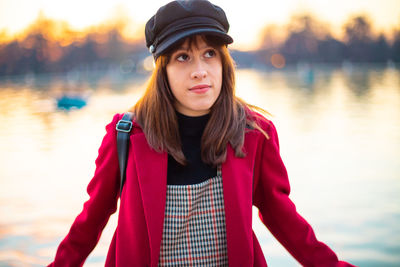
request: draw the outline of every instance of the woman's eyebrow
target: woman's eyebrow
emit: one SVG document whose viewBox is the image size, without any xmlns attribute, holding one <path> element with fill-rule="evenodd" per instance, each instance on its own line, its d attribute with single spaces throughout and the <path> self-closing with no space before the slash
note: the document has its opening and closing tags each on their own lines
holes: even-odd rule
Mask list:
<svg viewBox="0 0 400 267">
<path fill-rule="evenodd" d="M 174 52 L 183 51 L 189 51 L 192 50 L 188 47 L 180 47 Z"/>
<path fill-rule="evenodd" d="M 213 49 L 215 48 L 207 44 L 204 44 L 204 45 L 200 47 L 198 46 L 196 47 L 200 50 L 201 50 L 213 48 Z"/>
<path fill-rule="evenodd" d="M 175 53 L 183 51 L 188 52 L 193 50 L 192 47 L 184 46 L 180 46 L 182 47 L 177 48 L 174 53 L 175 55 Z M 211 48 L 214 48 L 211 46 L 206 44 L 201 47 L 197 47 L 199 46 L 195 47 L 199 50 L 203 50 Z"/>
</svg>

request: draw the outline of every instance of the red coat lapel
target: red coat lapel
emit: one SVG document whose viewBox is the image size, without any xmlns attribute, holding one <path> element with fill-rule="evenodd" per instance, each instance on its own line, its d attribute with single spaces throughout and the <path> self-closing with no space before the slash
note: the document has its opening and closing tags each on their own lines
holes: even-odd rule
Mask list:
<svg viewBox="0 0 400 267">
<path fill-rule="evenodd" d="M 162 237 L 164 218 L 166 197 L 167 173 L 167 153 L 158 153 L 149 147 L 144 134 L 135 134 L 132 141 L 136 166 L 143 204 L 148 230 L 149 239 L 151 250 L 151 262 L 157 264 L 159 256 Z"/>
<path fill-rule="evenodd" d="M 236 157 L 233 149 L 228 145 L 227 158 L 225 162 L 222 166 L 223 185 L 225 206 L 226 226 L 229 266 L 252 266 L 251 260 L 252 258 L 251 252 L 252 252 L 251 246 L 253 245 L 252 222 L 252 193 L 253 161 L 254 153 L 249 152 L 245 158 L 240 158 Z M 250 249 L 242 251 L 245 243 Z"/>
</svg>

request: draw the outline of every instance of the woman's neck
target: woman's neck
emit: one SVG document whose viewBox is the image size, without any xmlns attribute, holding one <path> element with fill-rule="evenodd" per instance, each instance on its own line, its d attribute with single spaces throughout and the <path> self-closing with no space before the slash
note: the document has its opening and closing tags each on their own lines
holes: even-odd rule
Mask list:
<svg viewBox="0 0 400 267">
<path fill-rule="evenodd" d="M 209 114 L 204 115 L 200 116 L 189 116 L 176 112 L 178 120 L 179 128 L 179 129 L 181 136 L 201 136 L 205 128 L 210 116 Z"/>
</svg>

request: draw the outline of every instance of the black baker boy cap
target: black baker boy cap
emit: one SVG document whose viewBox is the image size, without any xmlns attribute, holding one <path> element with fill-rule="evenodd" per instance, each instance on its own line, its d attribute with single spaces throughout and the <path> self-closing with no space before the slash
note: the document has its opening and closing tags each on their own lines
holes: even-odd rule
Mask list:
<svg viewBox="0 0 400 267">
<path fill-rule="evenodd" d="M 177 42 L 189 36 L 199 34 L 212 35 L 220 38 L 222 43 L 229 44 L 234 41 L 227 33 L 229 29 L 229 24 L 224 11 L 219 7 L 206 0 L 187 0 L 185 1 L 180 0 L 173 1 L 159 8 L 155 15 L 150 18 L 145 27 L 146 45 L 156 59 L 170 48 Z"/>
</svg>

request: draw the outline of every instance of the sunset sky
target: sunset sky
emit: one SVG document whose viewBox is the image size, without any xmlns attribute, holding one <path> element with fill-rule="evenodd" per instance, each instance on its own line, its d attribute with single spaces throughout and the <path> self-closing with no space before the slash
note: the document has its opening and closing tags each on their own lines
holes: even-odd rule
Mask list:
<svg viewBox="0 0 400 267">
<path fill-rule="evenodd" d="M 214 0 L 213 3 L 222 7 L 226 12 L 231 25 L 230 33 L 235 41 L 235 46 L 244 49 L 250 49 L 258 43 L 259 33 L 266 24 L 286 24 L 292 15 L 304 12 L 309 12 L 318 18 L 330 24 L 335 32 L 340 32 L 340 26 L 353 14 L 368 14 L 372 20 L 375 30 L 383 30 L 389 32 L 394 28 L 400 28 L 400 0 L 338 0 L 334 1 L 328 0 L 281 0 L 277 1 L 263 0 L 248 0 L 244 1 L 222 0 Z M 72 28 L 79 29 L 98 24 L 114 17 L 122 12 L 138 26 L 144 24 L 156 11 L 162 5 L 170 1 L 162 0 L 148 0 L 144 1 L 124 0 L 105 1 L 99 0 L 34 0 L 0 0 L 0 33 L 5 30 L 6 35 L 12 35 L 18 33 L 38 17 L 40 10 L 48 18 L 67 21 Z"/>
</svg>

